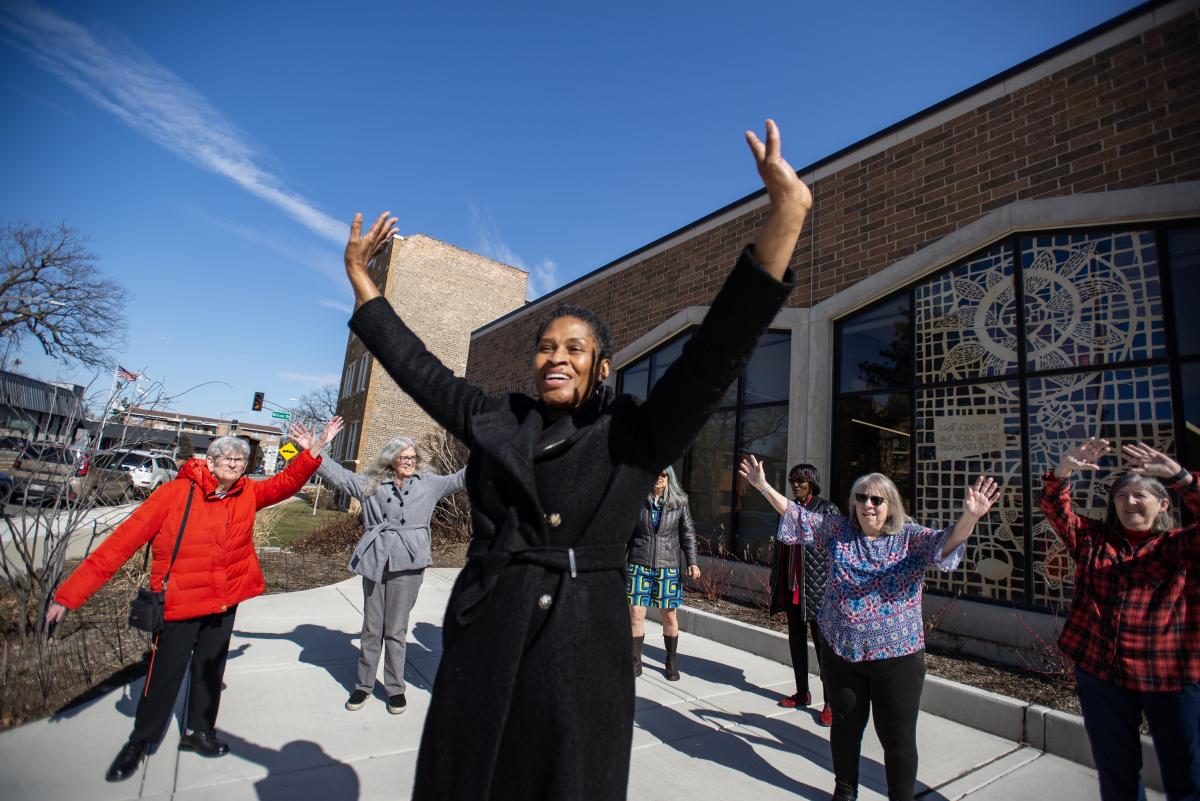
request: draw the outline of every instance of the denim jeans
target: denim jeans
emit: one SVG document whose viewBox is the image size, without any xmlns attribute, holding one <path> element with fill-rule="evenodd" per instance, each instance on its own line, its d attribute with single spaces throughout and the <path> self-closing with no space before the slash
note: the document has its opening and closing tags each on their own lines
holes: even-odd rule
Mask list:
<svg viewBox="0 0 1200 801">
<path fill-rule="evenodd" d="M 1200 682 L 1176 692 L 1142 692 L 1126 689 L 1099 678 L 1076 667 L 1075 672 L 1083 716 L 1099 778 L 1101 801 L 1125 801 L 1139 798 L 1142 761 L 1139 729 L 1143 712 L 1150 727 L 1168 801 L 1200 801 Z"/>
</svg>

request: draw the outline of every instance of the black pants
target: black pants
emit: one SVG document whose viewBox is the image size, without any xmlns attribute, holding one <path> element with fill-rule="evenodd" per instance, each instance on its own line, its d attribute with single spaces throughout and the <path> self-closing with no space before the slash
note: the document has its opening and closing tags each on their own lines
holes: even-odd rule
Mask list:
<svg viewBox="0 0 1200 801">
<path fill-rule="evenodd" d="M 190 662 L 192 675 L 187 708 L 187 728 L 194 730 L 210 730 L 214 728 L 218 712 L 222 682 L 236 610 L 235 606 L 225 612 L 179 621 L 168 621 L 159 635 L 144 689 L 137 708 L 131 742 L 154 744 L 161 738 L 170 719 L 180 687 Z"/>
<path fill-rule="evenodd" d="M 789 643 L 793 668 L 795 673 L 797 693 L 806 694 L 810 691 L 809 684 L 809 666 L 807 642 L 805 631 L 806 623 L 817 654 L 818 673 L 821 674 L 822 655 L 820 633 L 816 621 L 805 621 L 800 606 L 788 604 L 786 609 Z"/>
<path fill-rule="evenodd" d="M 917 768 L 916 723 L 925 672 L 923 652 L 887 659 L 849 663 L 825 646 L 823 662 L 823 679 L 830 696 L 833 718 L 830 738 L 835 780 L 857 788 L 862 737 L 869 714 L 873 713 L 875 730 L 883 746 L 889 799 L 896 801 L 910 801 L 914 798 Z"/>
</svg>

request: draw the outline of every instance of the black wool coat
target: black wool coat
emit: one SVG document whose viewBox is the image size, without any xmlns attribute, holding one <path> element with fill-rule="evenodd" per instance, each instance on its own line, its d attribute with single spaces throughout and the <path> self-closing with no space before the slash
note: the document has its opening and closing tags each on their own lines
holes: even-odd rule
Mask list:
<svg viewBox="0 0 1200 801">
<path fill-rule="evenodd" d="M 774 615 L 794 606 L 800 606 L 803 620 L 816 620 L 825 596 L 830 566 L 829 550 L 816 545 L 786 544 L 775 541 L 771 569 L 771 593 L 770 614 Z M 812 496 L 806 508 L 821 514 L 840 514 L 839 509 L 833 502 L 819 496 Z M 799 561 L 799 576 L 803 580 L 798 604 L 793 602 L 794 595 L 791 577 Z"/>
<path fill-rule="evenodd" d="M 444 620 L 443 650 L 418 754 L 414 801 L 485 801 L 489 799 L 620 800 L 626 797 L 634 707 L 634 686 L 624 574 L 625 547 L 639 508 L 661 469 L 680 457 L 747 362 L 757 342 L 793 287 L 790 273 L 778 282 L 759 266 L 746 249 L 695 334 L 644 403 L 606 391 L 572 415 L 555 418 L 540 402 L 523 395 L 490 396 L 442 366 L 381 297 L 360 306 L 349 325 L 402 389 L 441 425 L 471 448 L 465 483 L 472 503 L 473 537 L 465 566 L 453 587 Z"/>
</svg>

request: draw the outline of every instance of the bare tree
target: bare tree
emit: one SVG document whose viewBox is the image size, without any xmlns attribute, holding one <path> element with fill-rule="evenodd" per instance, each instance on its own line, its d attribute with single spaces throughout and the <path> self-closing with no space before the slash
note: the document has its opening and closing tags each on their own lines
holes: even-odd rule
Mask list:
<svg viewBox="0 0 1200 801">
<path fill-rule="evenodd" d="M 52 229 L 16 222 L 0 227 L 0 335 L 10 337 L 13 343 L 32 335 L 49 356 L 74 360 L 91 367 L 108 366 L 111 362 L 111 353 L 124 343 L 125 325 L 124 308 L 128 299 L 126 290 L 119 284 L 101 275 L 93 263 L 97 257 L 86 249 L 86 239 L 65 224 Z"/>
<path fill-rule="evenodd" d="M 299 422 L 309 427 L 318 426 L 329 420 L 337 413 L 338 395 L 337 387 L 331 385 L 323 385 L 317 389 L 304 393 L 290 409 L 293 422 Z"/>
</svg>

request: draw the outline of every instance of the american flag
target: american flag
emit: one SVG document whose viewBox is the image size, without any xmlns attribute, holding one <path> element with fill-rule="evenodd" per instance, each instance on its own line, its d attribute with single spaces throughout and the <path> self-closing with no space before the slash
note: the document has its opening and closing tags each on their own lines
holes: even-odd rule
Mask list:
<svg viewBox="0 0 1200 801">
<path fill-rule="evenodd" d="M 140 375 L 119 365 L 117 367 L 117 376 L 121 379 L 127 381 L 135 381 L 139 379 Z"/>
</svg>

